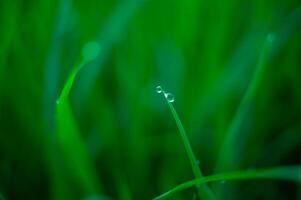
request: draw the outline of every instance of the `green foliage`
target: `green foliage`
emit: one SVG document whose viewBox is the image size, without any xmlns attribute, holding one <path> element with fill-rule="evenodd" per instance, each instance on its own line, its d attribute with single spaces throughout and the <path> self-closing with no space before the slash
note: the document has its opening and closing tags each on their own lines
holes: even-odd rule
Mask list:
<svg viewBox="0 0 301 200">
<path fill-rule="evenodd" d="M 268 172 L 267 178 L 287 179 L 287 175 L 297 180 L 297 168 L 284 168 L 274 173 L 278 166 L 296 166 L 300 164 L 301 130 L 300 120 L 301 112 L 300 66 L 301 38 L 301 11 L 300 2 L 296 0 L 279 1 L 199 0 L 114 0 L 85 1 L 65 0 L 50 1 L 44 0 L 33 0 L 0 1 L 0 192 L 4 199 L 80 199 L 84 200 L 99 199 L 150 199 L 167 191 L 176 186 L 171 198 L 177 200 L 201 196 L 207 198 L 209 189 L 217 199 L 301 199 L 300 181 L 262 181 L 258 179 Z M 155 94 L 154 89 L 158 83 L 173 92 L 176 101 L 168 103 L 177 126 L 173 125 L 166 103 Z M 212 180 L 250 178 L 254 181 L 230 181 L 225 184 L 206 182 Z M 200 185 L 200 194 L 194 189 Z M 272 171 L 260 171 L 267 168 Z M 184 192 L 175 192 L 180 188 Z"/>
</svg>

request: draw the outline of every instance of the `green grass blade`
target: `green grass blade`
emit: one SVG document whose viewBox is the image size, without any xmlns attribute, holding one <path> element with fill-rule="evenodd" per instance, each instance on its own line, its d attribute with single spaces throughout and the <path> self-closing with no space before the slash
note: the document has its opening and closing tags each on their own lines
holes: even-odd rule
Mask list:
<svg viewBox="0 0 301 200">
<path fill-rule="evenodd" d="M 98 193 L 100 189 L 100 185 L 97 179 L 96 171 L 94 168 L 90 158 L 86 149 L 86 146 L 78 128 L 69 102 L 69 95 L 75 79 L 79 71 L 86 63 L 90 61 L 96 56 L 92 54 L 94 46 L 89 43 L 88 50 L 87 50 L 86 46 L 83 53 L 84 57 L 83 62 L 74 68 L 65 84 L 60 96 L 57 102 L 56 110 L 57 132 L 56 138 L 60 149 L 62 153 L 63 162 L 65 163 L 68 173 L 75 181 L 83 191 L 86 195 Z"/>
<path fill-rule="evenodd" d="M 162 200 L 170 197 L 180 191 L 190 188 L 199 184 L 203 184 L 209 182 L 222 181 L 241 180 L 264 179 L 272 179 L 279 180 L 294 181 L 300 184 L 301 184 L 301 177 L 299 173 L 301 166 L 293 166 L 289 167 L 285 167 L 269 169 L 259 170 L 240 171 L 232 172 L 221 174 L 209 176 L 198 179 L 192 180 L 179 185 L 165 193 L 153 199 L 154 200 Z"/>
<path fill-rule="evenodd" d="M 198 178 L 202 177 L 202 173 L 198 165 L 198 161 L 196 159 L 191 146 L 185 130 L 177 113 L 174 107 L 171 103 L 167 101 L 172 114 L 175 120 L 180 133 L 181 137 L 191 164 L 193 171 L 193 172 L 197 179 Z"/>
<path fill-rule="evenodd" d="M 167 101 L 168 104 L 172 114 L 174 118 L 180 133 L 181 137 L 182 140 L 185 147 L 186 152 L 190 161 L 195 178 L 197 178 L 198 179 L 203 177 L 203 175 L 198 164 L 198 163 L 197 159 L 196 159 L 191 146 L 185 130 L 179 117 L 174 107 L 171 102 Z M 201 199 L 214 199 L 214 197 L 213 193 L 209 188 L 209 187 L 203 184 L 198 184 L 200 185 L 196 185 L 198 189 Z"/>
<path fill-rule="evenodd" d="M 174 98 L 172 94 L 168 93 L 165 92 L 161 87 L 162 86 L 157 86 L 156 91 L 157 89 L 157 93 L 163 93 L 164 96 L 174 118 L 177 126 L 179 130 L 180 134 L 182 140 L 187 154 L 190 161 L 195 178 L 198 179 L 203 177 L 202 173 L 199 167 L 198 162 L 196 159 L 191 146 L 185 130 L 183 125 L 172 103 L 174 102 Z M 201 199 L 215 199 L 213 192 L 211 191 L 209 187 L 204 184 L 198 184 L 196 186 L 198 190 Z"/>
<path fill-rule="evenodd" d="M 221 171 L 229 169 L 233 169 L 235 164 L 234 164 L 237 157 L 235 154 L 236 148 L 235 150 L 236 145 L 235 145 L 239 138 L 239 130 L 246 113 L 250 105 L 257 93 L 258 88 L 262 80 L 266 67 L 266 63 L 269 57 L 270 50 L 271 50 L 274 39 L 274 34 L 269 34 L 266 39 L 266 41 L 263 47 L 263 50 L 260 56 L 259 61 L 252 80 L 240 104 L 234 117 L 226 134 L 225 139 L 220 151 L 216 168 L 217 171 Z"/>
</svg>

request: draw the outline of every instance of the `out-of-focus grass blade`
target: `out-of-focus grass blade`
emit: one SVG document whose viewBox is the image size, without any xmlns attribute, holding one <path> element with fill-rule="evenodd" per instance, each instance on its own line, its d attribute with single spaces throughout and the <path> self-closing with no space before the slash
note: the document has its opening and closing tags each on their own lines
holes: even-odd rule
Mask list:
<svg viewBox="0 0 301 200">
<path fill-rule="evenodd" d="M 222 104 L 230 94 L 233 94 L 233 91 L 237 90 L 237 87 L 244 84 L 245 79 L 238 77 L 243 77 L 251 67 L 251 65 L 257 56 L 259 55 L 257 46 L 253 45 L 258 43 L 262 44 L 263 36 L 266 31 L 259 31 L 254 28 L 243 40 L 238 46 L 229 63 L 227 66 L 225 71 L 208 92 L 204 95 L 203 99 L 199 101 L 191 116 L 191 122 L 190 127 L 195 127 L 195 131 L 199 129 L 204 126 L 204 122 L 206 122 L 206 118 L 219 109 Z"/>
<path fill-rule="evenodd" d="M 204 125 L 198 122 L 203 121 L 199 119 L 204 119 L 216 111 L 227 96 L 235 90 L 242 83 L 238 77 L 244 77 L 244 75 L 250 67 L 250 66 L 257 55 L 258 48 L 255 48 L 254 44 L 260 44 L 262 35 L 268 31 L 260 26 L 251 31 L 250 32 L 243 41 L 238 47 L 225 72 L 210 91 L 205 97 L 198 105 L 191 117 L 191 121 L 190 127 L 195 127 L 196 131 L 197 130 Z M 298 7 L 287 17 L 283 21 L 283 25 L 278 29 L 275 32 L 276 41 L 271 49 L 271 57 L 275 56 L 279 51 L 288 41 L 292 34 L 296 32 L 301 24 L 301 7 Z M 200 124 L 199 126 L 195 126 L 195 124 Z"/>
<path fill-rule="evenodd" d="M 87 152 L 86 147 L 84 141 L 81 136 L 80 132 L 75 121 L 69 101 L 69 94 L 77 74 L 82 67 L 88 62 L 94 59 L 97 55 L 99 50 L 99 46 L 95 43 L 91 43 L 86 45 L 83 52 L 84 56 L 83 62 L 74 68 L 65 84 L 60 96 L 57 102 L 56 110 L 57 130 L 57 134 L 56 136 L 59 147 L 62 153 L 63 162 L 70 175 L 76 182 L 86 195 L 98 193 L 100 189 L 100 185 L 96 177 L 97 177 L 96 172 L 91 161 Z"/>
<path fill-rule="evenodd" d="M 214 175 L 186 182 L 177 186 L 169 191 L 153 199 L 156 200 L 160 200 L 168 198 L 176 193 L 186 189 L 190 188 L 199 184 L 203 184 L 208 182 L 232 180 L 236 181 L 241 180 L 264 179 L 272 179 L 279 180 L 294 181 L 300 184 L 301 184 L 301 177 L 299 172 L 301 168 L 300 166 L 293 166 L 289 167 L 285 167 L 269 169 L 261 170 L 238 171 L 221 174 Z"/>
<path fill-rule="evenodd" d="M 79 81 L 78 89 L 76 93 L 76 105 L 81 104 L 85 99 L 90 90 L 91 86 L 95 82 L 96 78 L 99 73 L 104 62 L 112 51 L 112 47 L 121 39 L 123 34 L 126 29 L 129 22 L 132 18 L 138 9 L 146 0 L 131 0 L 127 1 L 123 1 L 117 6 L 115 11 L 111 15 L 104 26 L 100 29 L 98 41 L 101 45 L 103 50 L 99 56 L 96 61 L 89 66 L 89 70 L 83 70 L 83 73 Z"/>
<path fill-rule="evenodd" d="M 227 133 L 226 134 L 224 144 L 222 145 L 218 159 L 217 170 L 223 170 L 232 169 L 235 161 L 238 159 L 235 153 L 236 149 L 236 143 L 234 142 L 239 142 L 239 129 L 247 111 L 256 94 L 258 87 L 262 80 L 265 70 L 266 63 L 269 56 L 272 45 L 274 40 L 274 35 L 270 33 L 267 37 L 266 42 L 264 46 L 255 72 L 252 80 L 240 104 Z"/>
<path fill-rule="evenodd" d="M 63 40 L 63 36 L 68 28 L 68 20 L 70 20 L 70 14 L 72 10 L 72 2 L 69 0 L 62 0 L 59 4 L 57 16 L 55 29 L 52 37 L 52 41 L 48 55 L 45 67 L 45 71 L 44 75 L 45 79 L 44 103 L 44 110 L 47 129 L 48 129 L 50 133 L 54 131 L 55 117 L 55 111 L 53 103 L 57 97 L 59 84 L 58 85 L 59 74 L 60 60 L 62 52 Z"/>
</svg>

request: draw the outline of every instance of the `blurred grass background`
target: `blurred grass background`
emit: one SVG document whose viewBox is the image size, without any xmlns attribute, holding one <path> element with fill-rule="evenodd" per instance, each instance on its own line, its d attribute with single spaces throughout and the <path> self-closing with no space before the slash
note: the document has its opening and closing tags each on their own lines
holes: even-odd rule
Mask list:
<svg viewBox="0 0 301 200">
<path fill-rule="evenodd" d="M 300 164 L 301 154 L 301 5 L 298 0 L 275 1 L 203 0 L 103 0 L 95 1 L 61 0 L 47 1 L 2 0 L 0 5 L 0 194 L 6 199 L 82 199 L 87 200 L 110 199 L 150 199 L 193 177 L 189 162 L 175 124 L 165 101 L 155 91 L 156 85 L 161 85 L 175 96 L 174 104 L 185 127 L 202 171 L 206 175 L 239 169 L 252 169 Z M 221 193 L 220 199 L 301 199 L 301 189 L 297 184 L 286 182 L 264 181 L 228 182 L 222 185 L 227 189 L 221 192 L 220 186 L 210 185 L 216 191 Z M 56 102 L 72 69 L 81 61 L 83 46 L 92 40 L 100 45 L 99 56 L 79 72 L 72 87 L 69 109 L 60 118 L 60 127 L 66 125 L 67 134 L 60 138 L 56 116 Z M 233 143 L 227 147 L 231 155 L 220 153 L 234 118 L 254 75 L 268 35 L 274 38 L 255 92 L 241 114 Z M 196 194 L 195 188 L 175 195 L 172 199 L 192 199 Z M 232 164 L 218 166 L 220 156 Z"/>
</svg>

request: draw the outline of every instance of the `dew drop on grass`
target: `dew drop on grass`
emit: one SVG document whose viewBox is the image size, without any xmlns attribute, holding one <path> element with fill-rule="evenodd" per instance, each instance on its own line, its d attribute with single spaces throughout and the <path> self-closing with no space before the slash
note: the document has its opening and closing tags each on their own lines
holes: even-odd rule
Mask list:
<svg viewBox="0 0 301 200">
<path fill-rule="evenodd" d="M 157 86 L 156 89 L 157 94 L 158 93 L 162 93 L 163 91 L 163 90 L 161 86 Z"/>
<path fill-rule="evenodd" d="M 171 103 L 173 103 L 175 101 L 174 96 L 170 93 L 165 93 L 164 95 L 167 101 Z"/>
<path fill-rule="evenodd" d="M 225 184 L 226 182 L 227 181 L 223 180 L 219 182 L 222 184 Z"/>
<path fill-rule="evenodd" d="M 173 94 L 165 92 L 162 88 L 161 86 L 157 86 L 156 88 L 156 92 L 160 94 L 160 93 L 164 93 L 163 94 L 165 98 L 168 102 L 173 103 L 175 100 Z"/>
<path fill-rule="evenodd" d="M 56 100 L 56 101 L 57 106 L 60 102 L 59 100 Z"/>
</svg>

